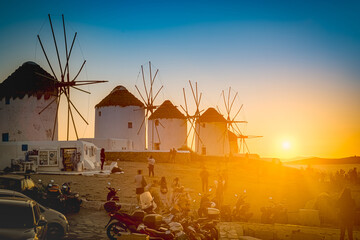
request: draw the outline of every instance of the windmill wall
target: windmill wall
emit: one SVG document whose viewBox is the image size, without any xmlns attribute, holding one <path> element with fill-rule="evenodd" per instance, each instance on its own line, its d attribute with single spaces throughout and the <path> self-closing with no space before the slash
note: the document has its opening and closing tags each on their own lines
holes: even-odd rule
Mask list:
<svg viewBox="0 0 360 240">
<path fill-rule="evenodd" d="M 198 122 L 196 125 L 196 128 L 200 137 L 200 140 L 196 134 L 195 137 L 195 152 L 202 155 L 215 156 L 222 156 L 230 153 L 228 137 L 226 134 L 227 128 L 226 123 L 220 122 L 205 122 L 200 124 L 200 130 Z M 205 149 L 206 153 L 204 154 L 203 146 L 206 150 Z"/>
<path fill-rule="evenodd" d="M 169 150 L 173 148 L 177 149 L 182 147 L 186 145 L 187 123 L 186 119 L 168 118 L 170 119 L 158 119 L 159 123 L 157 127 L 155 125 L 156 120 L 149 120 L 149 128 L 148 133 L 149 145 L 149 149 L 158 150 Z M 159 149 L 154 148 L 157 144 L 159 142 Z M 156 131 L 156 128 L 159 134 L 159 137 Z M 151 127 L 154 123 L 154 128 Z"/>
<path fill-rule="evenodd" d="M 144 118 L 144 110 L 137 106 L 129 106 L 125 107 L 115 106 L 106 106 L 104 107 L 99 107 L 95 109 L 95 139 L 110 139 L 108 138 L 130 140 L 131 143 L 128 149 L 135 150 L 145 150 L 145 122 L 140 129 L 141 124 Z M 138 135 L 139 128 L 140 131 Z"/>
<path fill-rule="evenodd" d="M 52 140 L 52 138 L 56 113 L 56 101 L 52 103 L 49 107 L 40 114 L 38 113 L 45 108 L 55 97 L 52 96 L 45 100 L 45 95 L 42 95 L 38 100 L 37 96 L 31 95 L 26 95 L 22 98 L 10 98 L 6 99 L 5 97 L 0 100 L 0 131 L 2 135 L 2 142 L 11 141 L 43 141 Z M 58 130 L 56 125 L 54 139 L 57 140 L 58 136 Z"/>
</svg>

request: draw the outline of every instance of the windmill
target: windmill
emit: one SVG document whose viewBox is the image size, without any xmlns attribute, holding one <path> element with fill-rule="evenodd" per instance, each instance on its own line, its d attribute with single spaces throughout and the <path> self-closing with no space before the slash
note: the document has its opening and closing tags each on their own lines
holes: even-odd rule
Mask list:
<svg viewBox="0 0 360 240">
<path fill-rule="evenodd" d="M 222 95 L 225 110 L 226 114 L 227 128 L 223 135 L 224 141 L 227 140 L 229 141 L 229 151 L 230 155 L 232 152 L 232 150 L 230 142 L 230 138 L 229 134 L 234 134 L 236 137 L 236 143 L 238 138 L 240 141 L 239 146 L 237 146 L 239 152 L 244 154 L 246 153 L 250 153 L 248 146 L 246 142 L 247 139 L 254 138 L 263 137 L 261 136 L 252 136 L 244 135 L 241 131 L 238 125 L 240 123 L 247 123 L 247 121 L 241 121 L 235 120 L 240 112 L 241 112 L 243 105 L 242 103 L 240 107 L 239 108 L 235 113 L 235 115 L 231 116 L 235 101 L 238 99 L 238 92 L 235 93 L 235 95 L 231 96 L 231 87 L 229 87 L 229 90 L 227 96 L 226 95 L 224 90 L 222 90 L 221 97 Z M 221 112 L 218 106 L 217 107 L 218 111 Z"/>
<path fill-rule="evenodd" d="M 194 89 L 190 80 L 189 79 L 189 83 L 191 90 L 194 102 L 196 108 L 194 113 L 192 116 L 189 112 L 186 95 L 185 92 L 185 88 L 183 88 L 183 93 L 185 106 L 184 108 L 181 104 L 180 106 L 185 113 L 186 118 L 189 123 L 190 123 L 190 127 L 185 140 L 185 142 L 186 146 L 191 133 L 192 135 L 190 147 L 192 150 L 195 137 L 196 135 L 197 137 L 197 142 L 196 146 L 199 146 L 199 142 L 203 143 L 200 137 L 200 123 L 199 121 L 201 114 L 204 110 L 199 110 L 200 106 L 202 94 L 201 91 L 199 94 L 198 89 L 197 82 L 195 82 L 195 91 Z"/>
<path fill-rule="evenodd" d="M 101 80 L 85 80 L 87 81 L 80 80 L 76 80 L 83 68 L 86 62 L 85 59 L 77 73 L 74 77 L 70 78 L 69 62 L 73 48 L 74 43 L 76 39 L 77 33 L 76 31 L 71 44 L 69 51 L 68 49 L 67 38 L 65 24 L 64 15 L 62 15 L 62 21 L 64 37 L 65 51 L 65 56 L 66 60 L 65 65 L 62 64 L 56 39 L 53 26 L 51 19 L 50 14 L 48 14 L 49 21 L 51 29 L 57 57 L 60 72 L 60 76 L 56 75 L 48 57 L 48 55 L 41 40 L 39 34 L 37 37 L 44 55 L 53 75 L 52 74 L 52 78 L 42 74 L 38 73 L 37 74 L 53 81 L 56 88 L 58 89 L 57 94 L 53 100 L 38 113 L 40 114 L 43 112 L 51 105 L 55 102 L 57 104 L 55 117 L 53 130 L 52 135 L 52 140 L 54 140 L 54 136 L 55 130 L 57 123 L 60 101 L 63 95 L 67 101 L 67 140 L 69 140 L 69 136 L 70 116 L 76 136 L 77 139 L 79 139 L 74 118 L 73 111 L 74 109 L 87 125 L 89 124 L 76 107 L 70 97 L 70 89 L 73 89 L 89 94 L 91 93 L 89 92 L 77 87 L 80 86 L 108 82 Z"/>
<path fill-rule="evenodd" d="M 142 64 L 141 67 L 141 71 L 145 96 L 143 96 L 143 95 L 136 84 L 135 87 L 139 94 L 145 106 L 144 109 L 145 109 L 145 113 L 144 118 L 140 126 L 137 134 L 139 134 L 145 122 L 145 131 L 147 134 L 148 130 L 148 119 L 157 107 L 157 106 L 154 105 L 155 100 L 162 89 L 164 87 L 162 86 L 157 90 L 155 94 L 154 93 L 154 83 L 160 69 L 156 69 L 154 76 L 152 76 L 152 65 L 150 61 L 149 62 L 149 82 L 147 85 L 145 79 L 144 68 Z M 160 141 L 160 137 L 158 132 L 157 130 L 157 124 L 153 123 L 154 124 L 151 124 L 152 135 L 152 139 L 151 143 L 152 143 L 151 149 L 155 149 L 154 142 L 154 129 L 156 129 L 156 130 L 159 142 Z M 146 142 L 145 146 L 147 146 L 147 136 L 145 133 L 145 142 Z M 161 124 L 158 120 L 157 123 Z"/>
</svg>

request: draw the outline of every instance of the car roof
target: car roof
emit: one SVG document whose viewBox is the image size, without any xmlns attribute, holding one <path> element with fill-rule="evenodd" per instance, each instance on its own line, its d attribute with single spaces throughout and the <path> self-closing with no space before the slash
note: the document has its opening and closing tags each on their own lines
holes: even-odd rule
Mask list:
<svg viewBox="0 0 360 240">
<path fill-rule="evenodd" d="M 24 205 L 34 205 L 36 202 L 34 200 L 21 198 L 13 197 L 0 197 L 0 205 L 4 204 L 19 205 L 19 206 Z"/>
<path fill-rule="evenodd" d="M 0 178 L 11 179 L 15 179 L 20 180 L 25 178 L 25 176 L 23 175 L 7 174 L 3 175 L 0 175 Z"/>
<path fill-rule="evenodd" d="M 16 197 L 18 196 L 22 198 L 32 199 L 27 196 L 19 192 L 12 190 L 4 189 L 0 189 L 0 195 L 1 193 L 4 194 L 11 194 L 15 196 Z"/>
</svg>

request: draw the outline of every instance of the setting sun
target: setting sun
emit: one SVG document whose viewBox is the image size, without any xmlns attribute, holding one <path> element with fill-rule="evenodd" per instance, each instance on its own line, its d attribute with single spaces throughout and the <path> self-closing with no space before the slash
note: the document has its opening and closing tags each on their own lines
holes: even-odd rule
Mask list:
<svg viewBox="0 0 360 240">
<path fill-rule="evenodd" d="M 288 142 L 286 141 L 282 143 L 282 145 L 283 149 L 287 150 L 291 148 L 291 144 Z"/>
</svg>

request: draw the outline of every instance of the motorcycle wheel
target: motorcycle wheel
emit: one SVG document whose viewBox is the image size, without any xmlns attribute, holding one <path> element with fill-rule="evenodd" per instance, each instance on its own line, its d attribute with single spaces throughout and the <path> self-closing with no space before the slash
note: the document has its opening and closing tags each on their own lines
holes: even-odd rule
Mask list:
<svg viewBox="0 0 360 240">
<path fill-rule="evenodd" d="M 219 239 L 219 234 L 218 230 L 214 227 L 210 229 L 212 239 L 217 240 Z"/>
<path fill-rule="evenodd" d="M 106 230 L 108 238 L 112 240 L 115 240 L 123 234 L 126 233 L 130 233 L 129 229 L 123 224 L 119 222 L 114 222 L 109 225 Z"/>
</svg>

